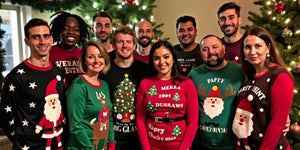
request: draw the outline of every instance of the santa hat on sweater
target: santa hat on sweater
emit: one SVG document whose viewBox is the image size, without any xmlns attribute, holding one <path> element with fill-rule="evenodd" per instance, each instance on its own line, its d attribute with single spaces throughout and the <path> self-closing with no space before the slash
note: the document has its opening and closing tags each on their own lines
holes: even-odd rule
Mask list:
<svg viewBox="0 0 300 150">
<path fill-rule="evenodd" d="M 58 75 L 55 77 L 57 78 L 49 82 L 49 84 L 47 86 L 46 90 L 45 99 L 46 101 L 50 99 L 57 98 L 59 97 L 56 87 L 58 81 L 61 81 L 61 77 Z"/>
<path fill-rule="evenodd" d="M 251 107 L 250 102 L 251 101 L 253 100 L 249 100 L 249 96 L 246 98 L 242 99 L 242 101 L 238 104 L 237 111 L 238 112 L 246 114 L 250 116 L 251 118 L 253 115 Z"/>
<path fill-rule="evenodd" d="M 214 86 L 213 86 L 211 90 L 208 94 L 209 96 L 214 97 L 220 97 L 221 93 L 220 95 L 220 87 Z"/>
</svg>

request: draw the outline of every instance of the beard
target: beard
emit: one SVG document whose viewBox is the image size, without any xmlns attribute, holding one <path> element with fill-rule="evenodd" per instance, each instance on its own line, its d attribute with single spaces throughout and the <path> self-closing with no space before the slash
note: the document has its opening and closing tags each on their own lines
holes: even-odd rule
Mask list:
<svg viewBox="0 0 300 150">
<path fill-rule="evenodd" d="M 224 108 L 224 102 L 221 100 L 220 104 L 215 104 L 213 105 L 208 103 L 208 100 L 205 100 L 204 102 L 204 106 L 203 106 L 205 114 L 209 116 L 212 119 L 217 116 L 221 114 Z M 212 107 L 213 106 L 215 107 Z"/>
<path fill-rule="evenodd" d="M 227 25 L 223 25 L 221 29 L 225 36 L 230 37 L 233 35 L 237 33 L 239 25 L 239 23 L 235 24 Z M 226 32 L 226 27 L 227 27 L 230 26 L 234 27 L 235 28 L 231 31 L 233 32 Z"/>
<path fill-rule="evenodd" d="M 152 40 L 150 37 L 142 36 L 143 37 L 139 38 L 137 42 L 138 42 L 138 44 L 144 48 L 149 46 L 151 44 Z M 148 42 L 144 43 L 143 41 L 142 43 L 142 39 L 148 39 Z"/>
<path fill-rule="evenodd" d="M 97 40 L 101 42 L 102 43 L 103 43 L 107 42 L 110 37 L 110 35 L 108 33 L 104 32 L 100 32 L 97 34 L 96 35 Z M 103 38 L 99 35 L 103 33 L 106 33 L 107 35 L 107 36 Z"/>
<path fill-rule="evenodd" d="M 44 105 L 44 113 L 46 117 L 46 119 L 52 122 L 56 123 L 56 122 L 59 118 L 61 113 L 61 109 L 60 100 L 57 100 L 57 102 L 54 106 L 55 106 L 53 110 L 53 108 L 52 106 L 54 105 L 48 106 L 47 103 Z"/>
<path fill-rule="evenodd" d="M 209 61 L 208 59 L 205 63 L 208 67 L 214 67 L 218 66 L 223 63 L 224 59 L 224 56 L 220 58 L 217 54 L 213 54 L 217 56 L 217 60 L 213 61 Z"/>
<path fill-rule="evenodd" d="M 240 123 L 239 119 L 234 119 L 232 127 L 233 132 L 235 133 L 238 138 L 246 138 L 251 135 L 251 133 L 253 130 L 253 120 L 252 122 L 251 117 L 248 123 L 249 124 L 244 124 L 240 125 Z"/>
</svg>

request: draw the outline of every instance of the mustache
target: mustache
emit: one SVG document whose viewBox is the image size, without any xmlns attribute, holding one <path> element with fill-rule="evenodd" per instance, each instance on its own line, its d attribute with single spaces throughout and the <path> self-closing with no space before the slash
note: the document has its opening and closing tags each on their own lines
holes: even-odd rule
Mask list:
<svg viewBox="0 0 300 150">
<path fill-rule="evenodd" d="M 218 54 L 209 54 L 208 56 L 209 58 L 213 56 L 219 57 L 218 56 Z"/>
<path fill-rule="evenodd" d="M 144 36 L 143 36 L 139 38 L 140 40 L 145 39 L 151 40 L 150 39 L 150 37 Z"/>
</svg>

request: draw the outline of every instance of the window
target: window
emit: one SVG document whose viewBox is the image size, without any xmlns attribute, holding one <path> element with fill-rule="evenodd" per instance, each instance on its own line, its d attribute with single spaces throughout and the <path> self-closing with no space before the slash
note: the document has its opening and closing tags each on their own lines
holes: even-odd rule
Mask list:
<svg viewBox="0 0 300 150">
<path fill-rule="evenodd" d="M 4 56 L 4 62 L 6 69 L 3 73 L 2 71 L 3 76 L 5 76 L 17 65 L 25 58 L 27 58 L 28 53 L 28 49 L 24 44 L 24 34 L 23 32 L 24 22 L 28 17 L 24 16 L 28 10 L 28 8 L 23 7 L 19 6 L 15 6 L 2 4 L 2 7 L 0 11 L 0 15 L 2 19 L 1 29 L 5 31 L 4 37 L 2 39 L 2 48 L 4 48 L 6 52 Z"/>
</svg>

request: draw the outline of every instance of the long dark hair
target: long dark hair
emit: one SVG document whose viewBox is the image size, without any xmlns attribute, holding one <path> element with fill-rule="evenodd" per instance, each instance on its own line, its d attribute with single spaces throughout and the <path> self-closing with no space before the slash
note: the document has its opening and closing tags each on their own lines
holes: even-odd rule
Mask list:
<svg viewBox="0 0 300 150">
<path fill-rule="evenodd" d="M 171 74 L 173 82 L 173 83 L 177 85 L 176 81 L 183 81 L 187 79 L 188 78 L 183 76 L 178 72 L 177 61 L 177 55 L 176 55 L 173 47 L 172 44 L 167 41 L 162 41 L 162 40 L 155 43 L 154 44 L 151 48 L 149 56 L 149 72 L 151 77 L 155 76 L 159 73 L 158 72 L 155 68 L 153 62 L 153 55 L 156 49 L 157 50 L 159 48 L 164 46 L 165 47 L 169 50 L 172 55 L 173 59 L 173 64 Z"/>
<path fill-rule="evenodd" d="M 267 46 L 270 46 L 270 50 L 269 51 L 270 57 L 267 57 L 267 58 L 264 63 L 265 66 L 270 69 L 272 67 L 271 64 L 271 63 L 280 65 L 282 67 L 287 71 L 292 79 L 293 79 L 293 75 L 288 71 L 286 66 L 278 51 L 275 43 L 268 31 L 261 27 L 257 26 L 252 26 L 245 32 L 242 38 L 241 51 L 241 62 L 244 75 L 246 78 L 246 80 L 253 78 L 253 77 L 256 72 L 254 66 L 247 61 L 245 60 L 244 49 L 244 41 L 247 36 L 252 35 L 256 36 L 263 40 Z"/>
</svg>

